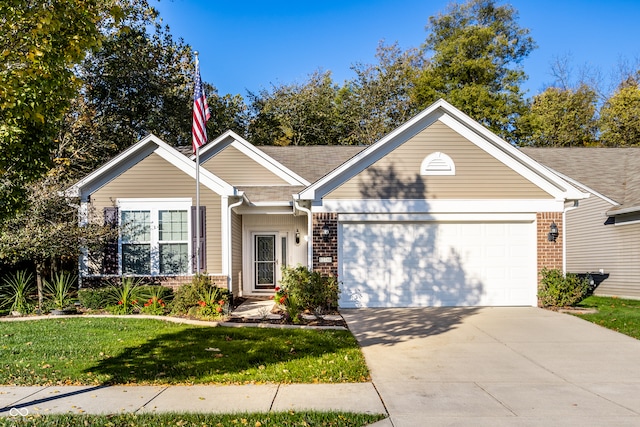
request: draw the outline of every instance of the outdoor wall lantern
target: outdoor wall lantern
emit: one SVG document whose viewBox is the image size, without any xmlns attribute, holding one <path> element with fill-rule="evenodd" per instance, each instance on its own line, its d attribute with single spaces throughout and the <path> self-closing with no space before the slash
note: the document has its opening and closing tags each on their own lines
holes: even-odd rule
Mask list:
<svg viewBox="0 0 640 427">
<path fill-rule="evenodd" d="M 295 244 L 298 245 L 300 244 L 300 233 L 298 229 L 296 229 L 295 238 Z"/>
<path fill-rule="evenodd" d="M 322 235 L 324 243 L 329 241 L 329 236 L 330 230 L 328 224 L 327 225 L 326 222 L 322 228 Z"/>
<path fill-rule="evenodd" d="M 557 226 L 553 220 L 550 226 L 550 230 L 548 234 L 548 241 L 553 242 L 555 242 L 559 234 L 559 231 Z"/>
</svg>

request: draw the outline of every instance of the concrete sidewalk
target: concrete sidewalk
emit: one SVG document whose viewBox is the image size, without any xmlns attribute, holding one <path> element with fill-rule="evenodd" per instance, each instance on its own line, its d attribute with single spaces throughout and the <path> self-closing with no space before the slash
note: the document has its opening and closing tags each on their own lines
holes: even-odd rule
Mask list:
<svg viewBox="0 0 640 427">
<path fill-rule="evenodd" d="M 337 410 L 376 414 L 387 414 L 373 383 L 346 383 L 342 384 L 288 384 L 197 386 L 32 386 L 23 387 L 0 386 L 0 416 L 17 416 L 31 414 L 55 414 L 60 413 L 95 414 L 181 412 L 221 413 L 317 410 L 322 411 Z"/>
</svg>

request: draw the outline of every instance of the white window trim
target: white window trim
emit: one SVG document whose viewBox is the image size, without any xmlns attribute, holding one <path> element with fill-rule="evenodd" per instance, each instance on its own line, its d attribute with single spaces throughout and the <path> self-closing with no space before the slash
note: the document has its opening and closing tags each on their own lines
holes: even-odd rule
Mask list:
<svg viewBox="0 0 640 427">
<path fill-rule="evenodd" d="M 189 198 L 168 198 L 166 199 L 118 199 L 118 224 L 121 226 L 122 211 L 150 211 L 151 262 L 150 273 L 151 276 L 160 276 L 160 263 L 159 254 L 160 250 L 159 233 L 159 211 L 164 210 L 183 210 L 187 211 L 187 237 L 188 257 L 187 274 L 192 274 L 192 249 L 191 216 L 190 211 L 193 201 Z M 122 254 L 122 248 L 123 240 L 121 234 L 118 239 L 119 266 L 118 266 L 120 274 L 123 275 Z M 170 276 L 177 276 L 181 274 L 171 274 Z"/>
<path fill-rule="evenodd" d="M 455 175 L 456 173 L 455 164 L 450 156 L 444 153 L 440 152 L 434 152 L 426 157 L 422 162 L 420 168 L 420 175 L 438 175 L 442 176 L 447 175 Z M 434 160 L 438 160 L 448 166 L 448 169 L 430 169 L 431 164 Z"/>
</svg>

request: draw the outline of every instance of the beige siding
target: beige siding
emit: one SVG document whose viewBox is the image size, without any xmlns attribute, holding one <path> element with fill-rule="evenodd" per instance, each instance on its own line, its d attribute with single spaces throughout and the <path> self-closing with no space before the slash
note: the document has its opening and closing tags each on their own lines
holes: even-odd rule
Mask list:
<svg viewBox="0 0 640 427">
<path fill-rule="evenodd" d="M 289 185 L 286 181 L 279 177 L 264 166 L 250 158 L 232 146 L 228 146 L 222 151 L 204 163 L 203 167 L 230 184 L 235 186 L 252 185 Z"/>
<path fill-rule="evenodd" d="M 232 212 L 232 278 L 231 276 L 232 284 L 232 291 L 234 295 L 239 295 L 242 284 L 242 255 L 243 251 L 242 232 L 242 216 Z"/>
<path fill-rule="evenodd" d="M 589 199 L 582 201 L 577 209 L 567 212 L 567 271 L 579 273 L 590 272 L 597 272 L 601 269 L 610 275 L 596 290 L 595 294 L 614 296 L 640 298 L 640 243 L 640 223 L 625 225 L 603 225 L 607 218 L 605 212 L 613 206 L 609 203 L 593 195 Z"/>
<path fill-rule="evenodd" d="M 331 199 L 514 199 L 524 199 L 549 198 L 550 195 L 442 123 L 438 121 L 338 188 L 324 198 Z M 456 172 L 455 176 L 420 176 L 420 166 L 425 157 L 434 152 L 441 152 L 450 156 L 455 164 Z"/>
<path fill-rule="evenodd" d="M 156 154 L 152 154 L 91 195 L 92 205 L 99 216 L 104 207 L 114 206 L 118 198 L 186 198 L 191 197 L 195 206 L 195 180 L 187 175 Z M 221 197 L 201 184 L 200 191 L 200 205 L 206 206 L 207 268 L 207 272 L 213 274 L 222 272 L 221 223 Z"/>
</svg>

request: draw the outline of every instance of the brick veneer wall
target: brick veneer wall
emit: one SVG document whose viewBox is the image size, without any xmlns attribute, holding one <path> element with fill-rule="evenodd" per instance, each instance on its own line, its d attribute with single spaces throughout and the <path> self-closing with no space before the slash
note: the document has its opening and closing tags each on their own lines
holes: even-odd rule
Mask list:
<svg viewBox="0 0 640 427">
<path fill-rule="evenodd" d="M 313 237 L 312 241 L 313 247 L 313 270 L 319 272 L 324 275 L 330 275 L 337 276 L 338 261 L 337 259 L 338 245 L 337 238 L 338 216 L 334 213 L 315 213 L 313 216 Z M 322 231 L 325 224 L 330 228 L 328 243 L 324 241 Z M 319 263 L 319 257 L 331 257 L 332 262 L 328 263 Z"/>
<path fill-rule="evenodd" d="M 539 212 L 537 215 L 537 257 L 538 283 L 540 280 L 540 272 L 543 268 L 554 269 L 562 269 L 563 265 L 563 243 L 562 239 L 563 233 L 562 213 L 556 212 Z M 550 230 L 550 225 L 554 221 L 558 228 L 559 234 L 555 242 L 548 241 L 548 234 Z"/>
</svg>

